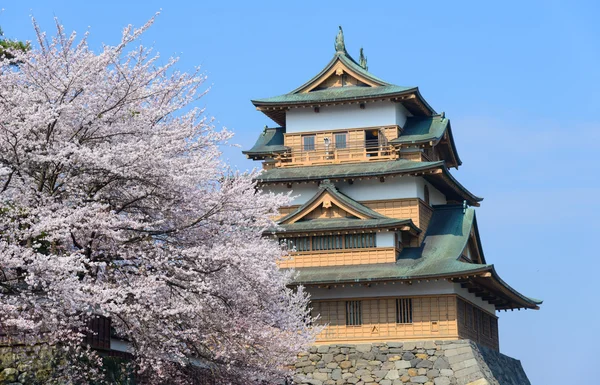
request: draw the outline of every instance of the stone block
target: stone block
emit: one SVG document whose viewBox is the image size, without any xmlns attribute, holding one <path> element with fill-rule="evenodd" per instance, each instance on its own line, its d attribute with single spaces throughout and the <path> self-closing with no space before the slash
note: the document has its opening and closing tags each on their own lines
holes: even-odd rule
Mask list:
<svg viewBox="0 0 600 385">
<path fill-rule="evenodd" d="M 416 366 L 416 368 L 433 368 L 434 363 L 430 361 L 425 359 L 425 360 L 420 361 Z"/>
<path fill-rule="evenodd" d="M 316 372 L 314 373 L 313 374 L 313 379 L 319 380 L 322 381 L 326 381 L 329 377 L 328 373 L 324 373 Z"/>
<path fill-rule="evenodd" d="M 490 384 L 486 379 L 482 378 L 475 381 L 469 383 L 466 385 L 490 385 Z"/>
<path fill-rule="evenodd" d="M 413 350 L 417 347 L 416 346 L 415 342 L 404 342 L 403 345 L 403 349 L 407 351 Z"/>
<path fill-rule="evenodd" d="M 399 379 L 400 377 L 398 370 L 391 370 L 386 374 L 385 379 L 392 380 Z"/>
<path fill-rule="evenodd" d="M 450 367 L 448 360 L 444 357 L 438 357 L 434 362 L 433 368 L 436 369 L 449 369 Z"/>
<path fill-rule="evenodd" d="M 334 380 L 338 380 L 342 379 L 342 373 L 341 369 L 334 369 L 331 374 L 331 378 Z"/>
<path fill-rule="evenodd" d="M 476 364 L 475 366 L 471 366 L 466 368 L 455 371 L 455 376 L 459 378 L 462 377 L 464 377 L 471 374 L 476 373 L 480 371 L 479 367 Z"/>
</svg>

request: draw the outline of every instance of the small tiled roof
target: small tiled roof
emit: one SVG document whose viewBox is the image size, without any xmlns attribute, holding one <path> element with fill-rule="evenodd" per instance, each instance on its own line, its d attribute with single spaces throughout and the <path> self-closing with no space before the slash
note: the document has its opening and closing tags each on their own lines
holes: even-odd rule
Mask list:
<svg viewBox="0 0 600 385">
<path fill-rule="evenodd" d="M 279 225 L 283 230 L 274 230 L 275 233 L 306 233 L 328 231 L 361 230 L 372 229 L 381 229 L 396 228 L 406 226 L 411 227 L 413 231 L 418 232 L 420 231 L 413 223 L 411 219 L 380 218 L 374 219 L 342 218 L 328 219 L 321 219 L 305 220 L 292 223 Z"/>
<path fill-rule="evenodd" d="M 404 159 L 397 159 L 399 160 L 372 162 L 367 162 L 313 166 L 285 167 L 274 168 L 263 172 L 258 178 L 259 181 L 264 183 L 277 182 L 291 182 L 313 180 L 317 181 L 327 179 L 354 178 L 365 176 L 383 176 L 393 174 L 415 172 L 434 169 L 443 165 L 443 161 L 433 162 L 417 162 Z"/>
<path fill-rule="evenodd" d="M 283 152 L 289 149 L 288 147 L 284 146 L 284 139 L 285 127 L 270 128 L 266 127 L 263 131 L 252 148 L 246 151 L 241 152 L 251 157 L 254 156 L 258 156 L 269 155 L 275 153 Z"/>
<path fill-rule="evenodd" d="M 408 117 L 402 131 L 402 134 L 397 138 L 390 141 L 391 144 L 402 143 L 419 143 L 431 141 L 436 141 L 442 138 L 449 124 L 449 120 L 442 115 L 436 115 L 429 117 Z"/>
<path fill-rule="evenodd" d="M 405 87 L 392 85 L 373 87 L 365 86 L 351 86 L 330 88 L 303 93 L 291 93 L 268 98 L 252 100 L 255 105 L 276 104 L 297 104 L 322 102 L 345 101 L 355 100 L 382 96 L 400 96 L 404 94 L 416 91 L 416 87 Z"/>
<path fill-rule="evenodd" d="M 390 141 L 389 143 L 394 145 L 409 144 L 418 144 L 432 141 L 439 142 L 447 131 L 449 141 L 451 154 L 455 159 L 457 166 L 462 164 L 458 155 L 451 128 L 450 120 L 446 118 L 444 113 L 430 117 L 418 117 L 416 116 L 408 117 L 402 130 L 402 134 L 397 138 Z"/>
</svg>

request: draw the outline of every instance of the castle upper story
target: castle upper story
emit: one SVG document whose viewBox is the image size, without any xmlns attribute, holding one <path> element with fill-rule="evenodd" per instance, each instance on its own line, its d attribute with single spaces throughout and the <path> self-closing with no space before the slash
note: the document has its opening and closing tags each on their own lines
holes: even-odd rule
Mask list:
<svg viewBox="0 0 600 385">
<path fill-rule="evenodd" d="M 332 59 L 317 75 L 301 86 L 287 94 L 252 101 L 256 108 L 274 121 L 278 127 L 266 127 L 254 146 L 244 153 L 250 158 L 264 161 L 264 168 L 287 167 L 383 161 L 402 159 L 431 162 L 442 161 L 447 168 L 458 167 L 461 163 L 456 148 L 449 119 L 442 113 L 437 113 L 420 94 L 418 87 L 408 87 L 393 85 L 368 72 L 367 61 L 362 52 L 358 63 L 346 51 L 341 32 L 336 40 L 336 51 Z"/>
</svg>

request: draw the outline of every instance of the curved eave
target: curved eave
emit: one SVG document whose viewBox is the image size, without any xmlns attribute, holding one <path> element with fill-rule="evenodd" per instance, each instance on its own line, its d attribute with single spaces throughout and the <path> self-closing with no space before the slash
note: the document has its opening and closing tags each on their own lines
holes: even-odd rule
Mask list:
<svg viewBox="0 0 600 385">
<path fill-rule="evenodd" d="M 263 151 L 253 151 L 251 150 L 243 151 L 241 152 L 249 158 L 256 159 L 264 159 L 264 158 L 273 156 L 291 150 L 291 148 L 287 147 L 286 147 L 279 149 L 275 150 Z"/>
<path fill-rule="evenodd" d="M 459 272 L 432 274 L 401 275 L 393 274 L 393 269 L 389 269 L 390 274 L 376 277 L 344 278 L 346 277 L 319 280 L 317 279 L 303 281 L 301 278 L 294 280 L 294 285 L 309 285 L 333 283 L 348 283 L 371 282 L 383 282 L 402 281 L 406 282 L 415 281 L 436 280 L 451 279 L 460 277 L 473 276 L 471 277 L 484 274 L 490 269 L 489 265 L 478 265 L 472 269 Z M 356 265 L 359 269 L 362 265 Z M 300 271 L 303 269 L 295 269 Z"/>
<path fill-rule="evenodd" d="M 450 121 L 448 121 L 448 125 L 447 129 L 448 135 L 448 139 L 450 144 L 451 150 L 456 166 L 457 167 L 463 164 L 459 156 L 453 136 Z"/>
<path fill-rule="evenodd" d="M 496 289 L 506 298 L 508 303 L 504 305 L 498 305 L 496 306 L 498 310 L 509 310 L 523 308 L 538 310 L 543 301 L 536 299 L 530 298 L 522 294 L 513 288 L 500 278 L 500 277 L 496 271 L 494 265 L 491 265 L 489 270 L 491 277 L 479 278 L 478 280 L 481 284 L 491 288 Z M 482 282 L 481 279 L 487 280 Z"/>
<path fill-rule="evenodd" d="M 473 194 L 468 190 L 453 177 L 446 166 L 444 164 L 437 173 L 425 174 L 424 178 L 434 186 L 440 190 L 444 191 L 447 186 L 455 194 L 454 196 L 450 195 L 451 198 L 461 198 L 459 199 L 453 199 L 459 202 L 462 200 L 466 200 L 469 205 L 478 207 L 480 202 L 484 199 Z"/>
<path fill-rule="evenodd" d="M 333 219 L 331 225 L 327 227 L 323 227 L 316 229 L 294 229 L 289 227 L 295 225 L 278 225 L 281 227 L 265 231 L 265 234 L 275 234 L 279 235 L 284 234 L 301 234 L 326 233 L 342 231 L 364 230 L 381 229 L 396 229 L 408 226 L 411 232 L 418 234 L 422 231 L 413 223 L 412 219 L 403 219 L 391 221 L 383 224 L 379 223 L 369 224 L 364 223 L 370 220 L 359 220 L 356 220 L 356 226 L 350 225 L 338 225 Z"/>
<path fill-rule="evenodd" d="M 388 100 L 400 103 L 414 116 L 431 116 L 436 114 L 436 111 L 428 104 L 419 91 L 418 87 L 407 88 L 402 90 L 379 90 L 380 87 L 358 87 L 351 90 L 355 91 L 359 88 L 364 88 L 366 94 L 352 95 L 344 96 L 343 91 L 338 95 L 333 96 L 319 97 L 319 94 L 308 93 L 300 94 L 290 94 L 282 95 L 281 98 L 286 97 L 292 98 L 297 95 L 298 100 L 279 100 L 280 97 L 275 97 L 273 101 L 266 99 L 256 99 L 251 101 L 256 108 L 272 119 L 278 124 L 282 126 L 286 125 L 285 116 L 286 111 L 291 108 L 303 108 L 356 103 L 382 101 Z M 381 93 L 373 92 L 375 91 L 381 91 Z M 320 91 L 313 91 L 317 93 Z"/>
<path fill-rule="evenodd" d="M 258 182 L 262 184 L 284 183 L 305 182 L 315 182 L 327 179 L 334 181 L 362 178 L 372 178 L 391 175 L 409 175 L 432 171 L 443 167 L 444 163 L 442 160 L 437 162 L 423 162 L 423 165 L 407 169 L 395 170 L 386 170 L 367 172 L 349 172 L 341 174 L 330 173 L 321 175 L 299 175 L 288 177 L 281 177 L 268 180 L 257 178 Z M 282 171 L 289 171 L 293 169 L 301 169 L 305 171 L 310 171 L 311 167 L 329 167 L 333 169 L 341 166 L 339 165 L 326 165 L 322 166 L 312 166 L 281 168 Z M 373 162 L 374 166 L 382 162 Z M 414 163 L 410 161 L 405 161 L 408 163 Z M 352 165 L 348 163 L 347 165 Z"/>
<path fill-rule="evenodd" d="M 475 214 L 474 212 L 472 229 L 474 232 L 475 238 L 481 259 L 481 263 L 485 264 L 487 263 L 485 257 L 479 233 L 476 216 L 476 212 Z"/>
</svg>

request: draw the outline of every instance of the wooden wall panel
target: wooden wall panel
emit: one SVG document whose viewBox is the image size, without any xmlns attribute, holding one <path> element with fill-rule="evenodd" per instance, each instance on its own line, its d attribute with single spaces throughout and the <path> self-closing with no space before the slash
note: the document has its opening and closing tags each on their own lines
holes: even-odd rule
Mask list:
<svg viewBox="0 0 600 385">
<path fill-rule="evenodd" d="M 317 343 L 348 343 L 362 341 L 372 341 L 396 339 L 400 340 L 419 339 L 447 339 L 458 338 L 458 333 L 456 307 L 457 301 L 455 295 L 447 295 L 443 296 L 430 296 L 412 297 L 413 315 L 413 322 L 409 324 L 396 324 L 396 298 L 362 299 L 349 299 L 362 301 L 362 326 L 346 326 L 345 301 L 311 301 L 313 315 L 320 314 L 319 324 L 327 325 L 317 339 Z"/>
<path fill-rule="evenodd" d="M 467 338 L 499 351 L 498 321 L 497 317 L 476 306 L 469 302 L 457 297 L 456 301 L 458 333 L 460 338 Z"/>
<path fill-rule="evenodd" d="M 380 248 L 346 249 L 319 251 L 298 252 L 290 254 L 290 259 L 279 262 L 279 268 L 285 268 L 314 267 L 352 265 L 387 263 L 391 263 L 395 262 L 399 250 L 393 247 L 380 247 Z"/>
</svg>

